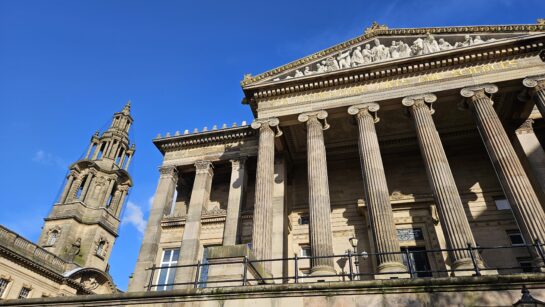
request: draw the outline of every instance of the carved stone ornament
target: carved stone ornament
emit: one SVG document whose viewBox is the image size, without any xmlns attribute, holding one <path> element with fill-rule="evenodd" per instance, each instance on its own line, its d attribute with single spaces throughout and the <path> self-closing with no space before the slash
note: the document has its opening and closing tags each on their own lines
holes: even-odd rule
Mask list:
<svg viewBox="0 0 545 307">
<path fill-rule="evenodd" d="M 174 166 L 169 165 L 167 166 L 161 166 L 159 169 L 160 175 L 163 176 L 169 176 L 174 177 L 178 172 L 176 167 Z"/>
<path fill-rule="evenodd" d="M 523 79 L 523 85 L 531 89 L 535 92 L 542 90 L 545 90 L 545 74 L 542 75 L 534 76 L 533 76 Z"/>
<path fill-rule="evenodd" d="M 521 126 L 518 126 L 520 127 L 516 129 L 516 133 L 519 134 L 529 133 L 533 133 L 533 128 L 534 120 L 529 118 L 530 119 L 525 120 Z"/>
<path fill-rule="evenodd" d="M 210 161 L 204 160 L 198 160 L 200 161 L 196 161 L 194 165 L 195 165 L 196 171 L 197 174 L 202 173 L 211 173 L 213 169 L 213 165 Z"/>
<path fill-rule="evenodd" d="M 378 62 L 418 56 L 450 50 L 457 48 L 468 47 L 486 43 L 494 42 L 497 40 L 492 37 L 486 39 L 477 34 L 473 36 L 468 34 L 458 41 L 453 41 L 453 38 L 446 36 L 442 38 L 436 39 L 432 33 L 428 32 L 422 37 L 413 38 L 405 37 L 401 37 L 391 41 L 389 46 L 382 44 L 379 39 L 375 37 L 372 41 L 367 40 L 347 50 L 341 50 L 327 57 L 291 72 L 286 75 L 275 78 L 273 81 L 285 80 L 340 70 Z M 387 30 L 388 27 L 374 22 L 372 26 L 365 31 L 365 35 L 372 36 L 375 31 Z M 243 84 L 252 80 L 245 77 Z"/>
<path fill-rule="evenodd" d="M 435 94 L 429 93 L 424 93 L 426 94 L 413 95 L 405 97 L 402 100 L 402 104 L 407 107 L 411 107 L 416 104 L 421 103 L 423 103 L 429 107 L 431 114 L 434 114 L 435 111 L 432 104 L 437 100 L 437 96 Z"/>
<path fill-rule="evenodd" d="M 320 111 L 307 112 L 303 113 L 298 116 L 298 120 L 303 123 L 307 122 L 308 121 L 313 118 L 316 118 L 318 121 L 323 120 L 324 122 L 322 126 L 322 130 L 326 130 L 330 128 L 330 126 L 327 122 L 328 113 L 324 110 L 320 110 Z"/>
<path fill-rule="evenodd" d="M 257 119 L 256 119 L 251 123 L 251 127 L 254 129 L 258 129 L 270 127 L 274 127 L 276 128 L 276 132 L 275 136 L 278 137 L 282 135 L 283 133 L 279 127 L 279 119 L 274 117 L 271 118 Z"/>
<path fill-rule="evenodd" d="M 98 240 L 95 241 L 95 254 L 101 257 L 105 257 L 107 253 L 109 246 L 109 242 L 106 238 L 101 236 Z"/>
<path fill-rule="evenodd" d="M 377 114 L 377 113 L 380 108 L 380 106 L 376 103 L 364 103 L 362 104 L 354 105 L 348 108 L 348 112 L 350 115 L 359 116 L 366 114 L 370 114 L 374 118 L 374 122 L 376 123 L 380 121 L 380 119 Z"/>
<path fill-rule="evenodd" d="M 86 290 L 88 290 L 92 291 L 98 288 L 100 284 L 98 282 L 95 278 L 91 276 L 85 279 L 81 282 L 83 286 Z"/>
<path fill-rule="evenodd" d="M 474 99 L 489 97 L 485 94 L 490 94 L 490 95 L 495 93 L 499 90 L 497 86 L 493 84 L 487 83 L 488 84 L 483 84 L 474 86 L 466 87 L 461 90 L 460 93 L 463 97 Z"/>
<path fill-rule="evenodd" d="M 212 216 L 225 216 L 226 214 L 226 210 L 224 209 L 222 209 L 216 206 L 216 207 L 213 208 L 209 210 L 206 210 L 203 214 L 203 215 Z"/>
<path fill-rule="evenodd" d="M 246 156 L 242 156 L 237 159 L 232 159 L 230 160 L 232 168 L 232 170 L 236 170 L 237 171 L 242 168 L 244 168 L 247 158 Z"/>
</svg>

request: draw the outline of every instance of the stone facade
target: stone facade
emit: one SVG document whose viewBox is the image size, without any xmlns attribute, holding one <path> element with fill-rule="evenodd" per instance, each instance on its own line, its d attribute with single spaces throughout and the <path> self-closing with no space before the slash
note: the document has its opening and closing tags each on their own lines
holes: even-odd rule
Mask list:
<svg viewBox="0 0 545 307">
<path fill-rule="evenodd" d="M 32 243 L 6 228 L 0 226 L 0 299 L 67 296 L 86 294 L 105 294 L 118 292 L 108 272 L 108 260 L 119 229 L 121 211 L 132 183 L 130 176 L 127 171 L 131 159 L 136 147 L 129 142 L 128 133 L 133 120 L 130 114 L 130 101 L 122 111 L 114 114 L 111 126 L 105 133 L 92 135 L 90 145 L 83 159 L 72 164 L 63 191 L 47 217 L 37 244 Z"/>
<path fill-rule="evenodd" d="M 516 301 L 523 283 L 529 285 L 536 297 L 543 299 L 545 284 L 542 249 L 528 245 L 545 243 L 544 182 L 543 176 L 545 125 L 540 110 L 544 110 L 545 24 L 532 25 L 406 29 L 391 29 L 375 24 L 361 36 L 257 76 L 246 75 L 241 86 L 255 118 L 251 125 L 243 124 L 156 137 L 153 141 L 164 157 L 156 193 L 143 242 L 127 294 L 81 299 L 56 300 L 70 305 L 112 303 L 119 304 L 272 305 L 288 304 L 313 306 L 340 305 L 427 306 L 472 305 L 509 306 Z M 241 287 L 243 280 L 246 275 L 260 276 Z M 230 285 L 219 276 L 239 276 Z M 224 267 L 211 269 L 206 265 L 223 263 Z M 249 260 L 253 264 L 248 271 L 241 271 Z M 45 304 L 48 300 L 36 300 L 28 304 Z M 276 262 L 256 262 L 276 258 Z"/>
<path fill-rule="evenodd" d="M 350 238 L 357 239 L 357 251 L 380 255 L 358 260 L 354 271 L 364 274 L 359 279 L 406 278 L 410 272 L 401 250 L 444 250 L 425 253 L 425 265 L 431 277 L 474 275 L 476 267 L 483 274 L 509 274 L 522 272 L 522 265 L 533 265 L 538 271 L 543 269 L 542 259 L 537 248 L 516 248 L 517 239 L 529 244 L 544 242 L 545 216 L 540 200 L 543 196 L 542 160 L 541 130 L 532 129 L 533 139 L 523 138 L 519 126 L 530 118 L 540 127 L 545 66 L 543 55 L 542 25 L 414 29 L 399 30 L 376 27 L 355 39 L 255 77 L 246 76 L 242 83 L 245 99 L 256 116 L 253 124 L 156 137 L 154 143 L 164 155 L 163 167 L 176 169 L 167 189 L 178 192 L 153 203 L 162 213 L 149 219 L 148 230 L 154 234 L 152 253 L 143 245 L 135 272 L 128 291 L 154 290 L 165 275 L 151 275 L 150 267 L 161 265 L 166 250 L 179 250 L 178 266 L 209 261 L 208 247 L 249 244 L 256 259 L 341 255 L 352 249 Z M 306 281 L 317 281 L 311 277 L 346 272 L 345 262 L 329 258 L 303 259 L 295 272 L 294 259 L 258 264 L 276 282 L 293 283 L 293 275 L 310 275 Z M 345 54 L 358 54 L 357 47 L 373 41 L 375 45 L 375 60 L 302 75 L 297 72 L 320 67 L 321 61 L 346 61 Z M 178 267 L 171 288 L 193 287 L 196 271 Z M 199 167 L 203 162 L 214 171 L 204 187 Z M 414 42 L 407 56 L 392 55 L 407 41 Z M 232 162 L 244 160 L 244 173 L 240 173 Z M 403 42 L 391 48 L 381 46 L 383 41 Z M 486 250 L 486 246 L 516 246 L 498 250 Z M 379 59 L 379 51 L 390 55 Z M 183 250 L 191 245 L 191 254 Z"/>
</svg>

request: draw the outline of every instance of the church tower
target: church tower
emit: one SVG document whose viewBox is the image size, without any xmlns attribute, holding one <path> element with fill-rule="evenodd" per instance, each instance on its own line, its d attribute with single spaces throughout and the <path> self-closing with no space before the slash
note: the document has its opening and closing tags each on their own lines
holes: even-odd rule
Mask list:
<svg viewBox="0 0 545 307">
<path fill-rule="evenodd" d="M 128 168 L 135 151 L 135 145 L 129 142 L 129 130 L 132 124 L 133 120 L 130 114 L 130 100 L 125 106 L 122 111 L 114 114 L 112 122 L 108 130 L 101 134 L 97 131 L 91 138 L 90 145 L 84 158 L 72 164 L 62 194 L 53 207 L 45 222 L 38 244 L 56 255 L 81 267 L 92 267 L 106 272 L 111 249 L 118 234 L 121 212 L 128 192 L 132 185 L 132 180 L 128 172 Z"/>
</svg>

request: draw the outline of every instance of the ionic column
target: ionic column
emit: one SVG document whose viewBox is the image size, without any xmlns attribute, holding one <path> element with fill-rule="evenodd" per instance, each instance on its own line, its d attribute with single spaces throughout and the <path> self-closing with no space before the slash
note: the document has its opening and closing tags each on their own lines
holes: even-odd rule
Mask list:
<svg viewBox="0 0 545 307">
<path fill-rule="evenodd" d="M 250 125 L 254 129 L 259 129 L 259 142 L 256 175 L 255 200 L 253 218 L 252 241 L 252 249 L 257 259 L 272 259 L 272 207 L 274 180 L 274 143 L 275 133 L 272 128 L 276 127 L 277 131 L 276 136 L 280 136 L 282 132 L 278 129 L 279 121 L 276 117 L 266 119 L 257 119 Z M 271 262 L 262 262 L 263 266 L 267 273 L 271 271 Z"/>
<path fill-rule="evenodd" d="M 348 113 L 355 116 L 358 124 L 359 134 L 359 149 L 364 187 L 365 200 L 369 208 L 369 218 L 374 240 L 375 248 L 378 253 L 395 253 L 400 252 L 400 246 L 398 241 L 384 168 L 381 156 L 377 134 L 375 128 L 375 123 L 379 121 L 376 113 L 379 109 L 379 105 L 375 103 L 367 103 L 353 106 L 348 109 Z M 406 268 L 402 261 L 400 254 L 387 254 L 378 256 L 378 272 L 381 273 L 406 271 Z"/>
<path fill-rule="evenodd" d="M 411 116 L 414 122 L 419 145 L 426 169 L 428 179 L 439 213 L 439 217 L 448 247 L 452 249 L 465 249 L 470 244 L 475 247 L 475 241 L 456 185 L 438 133 L 432 118 L 433 110 L 431 105 L 437 98 L 433 93 L 406 97 L 402 101 L 403 105 L 409 108 Z M 451 252 L 453 269 L 469 269 L 473 267 L 470 254 L 466 251 L 459 250 Z M 456 272 L 455 275 L 464 275 L 471 274 L 471 272 Z"/>
<path fill-rule="evenodd" d="M 237 233 L 240 216 L 240 212 L 246 185 L 246 170 L 245 165 L 246 157 L 242 157 L 236 160 L 231 160 L 231 164 L 232 168 L 226 216 L 223 239 L 223 245 L 236 245 Z"/>
<path fill-rule="evenodd" d="M 195 163 L 196 173 L 184 228 L 178 261 L 178 265 L 183 265 L 196 264 L 199 259 L 198 253 L 200 246 L 201 222 L 202 212 L 209 200 L 211 189 L 213 173 L 213 167 L 211 161 L 198 161 Z M 184 268 L 178 268 L 175 275 L 174 282 L 179 283 L 193 282 L 195 277 L 196 267 L 186 267 Z M 181 285 L 174 288 L 182 288 L 193 287 L 193 285 Z"/>
<path fill-rule="evenodd" d="M 493 84 L 485 84 L 461 89 L 461 95 L 466 98 L 483 141 L 505 194 L 510 203 L 513 212 L 527 244 L 533 244 L 538 238 L 542 244 L 545 240 L 545 213 L 513 147 L 493 106 L 493 102 L 488 94 L 496 93 L 499 89 Z M 535 264 L 544 265 L 542 261 L 534 250 Z"/>
<path fill-rule="evenodd" d="M 85 197 L 89 189 L 89 187 L 93 178 L 94 174 L 93 172 L 89 172 L 84 185 L 82 192 L 80 196 L 80 200 L 83 201 L 85 200 Z"/>
<path fill-rule="evenodd" d="M 332 234 L 330 216 L 331 211 L 328 180 L 326 154 L 323 133 L 329 126 L 325 120 L 327 117 L 327 112 L 322 110 L 317 112 L 311 112 L 300 114 L 298 118 L 300 122 L 306 123 L 307 131 L 307 164 L 309 196 L 310 236 L 311 251 L 313 256 L 329 256 L 333 255 Z M 335 273 L 333 258 L 320 258 L 311 260 L 311 274 L 318 275 Z"/>
<path fill-rule="evenodd" d="M 545 118 L 545 75 L 541 75 L 537 76 L 534 76 L 523 79 L 523 85 L 529 88 L 529 93 L 531 97 L 534 101 L 537 107 L 543 118 Z"/>
<path fill-rule="evenodd" d="M 70 174 L 68 177 L 67 182 L 62 193 L 60 198 L 59 199 L 59 203 L 63 203 L 66 201 L 68 194 L 71 189 L 74 180 L 74 176 L 73 172 L 70 172 Z"/>
<path fill-rule="evenodd" d="M 161 236 L 161 221 L 165 213 L 166 208 L 172 203 L 174 192 L 178 178 L 178 173 L 176 167 L 172 166 L 164 166 L 160 168 L 160 177 L 156 192 L 154 196 L 153 201 L 145 231 L 144 236 L 140 249 L 139 254 L 133 275 L 128 287 L 128 292 L 134 292 L 145 291 L 151 271 L 147 270 L 155 263 L 158 251 L 158 246 Z"/>
</svg>

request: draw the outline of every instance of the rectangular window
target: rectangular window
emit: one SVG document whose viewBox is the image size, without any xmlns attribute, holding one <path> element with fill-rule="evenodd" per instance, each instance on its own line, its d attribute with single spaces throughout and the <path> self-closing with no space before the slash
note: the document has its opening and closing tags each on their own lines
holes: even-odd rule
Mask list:
<svg viewBox="0 0 545 307">
<path fill-rule="evenodd" d="M 301 216 L 298 221 L 299 225 L 308 225 L 310 223 L 309 216 Z"/>
<path fill-rule="evenodd" d="M 405 265 L 408 265 L 409 259 L 407 259 L 407 255 L 410 259 L 411 267 L 413 273 L 418 277 L 432 277 L 431 267 L 428 260 L 428 256 L 425 247 L 401 247 L 403 261 Z M 405 252 L 408 251 L 408 253 Z"/>
<path fill-rule="evenodd" d="M 306 245 L 302 245 L 300 251 L 300 258 L 307 258 L 311 256 L 311 250 L 310 246 Z"/>
<path fill-rule="evenodd" d="M 509 201 L 506 199 L 502 198 L 500 199 L 496 199 L 494 200 L 497 210 L 509 210 L 511 209 Z"/>
<path fill-rule="evenodd" d="M 424 240 L 423 231 L 419 228 L 406 228 L 404 229 L 397 229 L 397 237 L 399 241 L 407 241 L 420 240 Z"/>
<path fill-rule="evenodd" d="M 519 230 L 506 230 L 506 232 L 510 240 L 512 246 L 521 246 L 525 245 L 525 242 Z"/>
<path fill-rule="evenodd" d="M 2 298 L 6 290 L 9 283 L 9 280 L 3 278 L 1 279 L 0 280 L 0 298 Z"/>
<path fill-rule="evenodd" d="M 28 298 L 29 294 L 31 290 L 31 289 L 27 287 L 23 287 L 20 291 L 18 298 L 19 299 L 24 299 Z"/>
<path fill-rule="evenodd" d="M 169 290 L 173 289 L 174 278 L 176 270 L 176 267 L 171 266 L 176 266 L 179 255 L 179 248 L 174 249 L 164 249 L 163 252 L 162 259 L 160 265 L 161 269 L 159 271 L 158 277 L 156 282 L 157 286 L 156 287 L 157 291 L 162 291 Z"/>
</svg>

